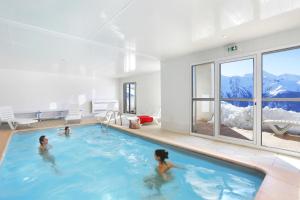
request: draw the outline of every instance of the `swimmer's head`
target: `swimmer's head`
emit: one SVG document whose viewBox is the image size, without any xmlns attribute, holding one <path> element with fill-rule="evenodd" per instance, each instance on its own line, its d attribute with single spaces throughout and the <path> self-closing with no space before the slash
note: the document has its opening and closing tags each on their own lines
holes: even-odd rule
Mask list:
<svg viewBox="0 0 300 200">
<path fill-rule="evenodd" d="M 42 135 L 41 137 L 40 135 L 39 141 L 41 145 L 47 145 L 48 143 L 48 138 L 47 140 L 46 136 Z"/>
<path fill-rule="evenodd" d="M 70 133 L 70 129 L 67 125 L 64 130 L 65 130 L 65 134 L 68 135 Z"/>
<path fill-rule="evenodd" d="M 168 152 L 163 149 L 158 149 L 156 150 L 155 151 L 155 155 L 154 155 L 156 160 L 162 163 L 165 163 L 165 159 L 168 159 Z"/>
</svg>

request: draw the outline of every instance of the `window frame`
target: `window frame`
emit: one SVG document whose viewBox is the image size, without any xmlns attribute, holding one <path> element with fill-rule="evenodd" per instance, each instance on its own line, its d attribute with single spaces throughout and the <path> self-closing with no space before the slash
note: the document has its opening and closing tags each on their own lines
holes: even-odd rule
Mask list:
<svg viewBox="0 0 300 200">
<path fill-rule="evenodd" d="M 216 67 L 217 63 L 226 61 L 231 60 L 239 59 L 245 57 L 254 56 L 256 59 L 255 63 L 256 65 L 256 71 L 255 75 L 257 83 L 256 93 L 256 119 L 256 134 L 255 132 L 256 139 L 256 143 L 243 142 L 239 140 L 229 139 L 221 137 L 217 137 L 216 134 L 213 136 L 205 135 L 192 132 L 192 118 L 190 118 L 190 135 L 212 140 L 217 141 L 234 144 L 240 145 L 248 147 L 255 149 L 259 149 L 272 152 L 284 154 L 292 156 L 300 157 L 300 152 L 297 152 L 284 149 L 280 149 L 272 147 L 267 147 L 262 145 L 262 130 L 261 132 L 262 124 L 262 89 L 263 85 L 262 80 L 263 73 L 262 72 L 262 58 L 263 54 L 291 49 L 300 48 L 300 42 L 292 44 L 282 44 L 278 43 L 271 47 L 267 47 L 258 49 L 251 50 L 246 52 L 241 52 L 238 54 L 229 54 L 218 57 L 211 59 L 204 59 L 200 57 L 197 62 L 197 60 L 193 61 L 189 64 L 191 70 L 193 66 L 208 63 L 215 63 L 215 75 L 218 73 L 218 67 Z M 189 108 L 192 108 L 192 102 L 193 88 L 190 94 L 189 102 L 190 102 Z M 217 123 L 218 117 L 215 117 L 215 132 L 218 131 Z M 219 81 L 215 76 L 215 85 L 218 87 Z M 215 115 L 217 116 L 219 115 L 217 107 L 215 107 Z M 215 99 L 218 98 L 218 93 L 215 89 Z M 192 72 L 190 72 L 191 76 L 189 77 L 191 78 L 190 82 L 192 85 Z M 191 114 L 190 116 L 192 117 L 192 110 L 190 110 Z"/>
<path fill-rule="evenodd" d="M 263 132 L 262 128 L 263 124 L 263 103 L 266 102 L 299 102 L 300 104 L 300 97 L 290 98 L 281 97 L 277 98 L 267 97 L 263 97 L 262 95 L 264 83 L 264 72 L 263 74 L 264 68 L 264 55 L 268 55 L 269 54 L 283 52 L 296 49 L 300 49 L 300 45 L 298 45 L 296 46 L 289 47 L 283 48 L 279 48 L 274 50 L 266 51 L 261 52 L 260 57 L 261 55 L 261 60 L 260 64 L 261 68 L 261 76 L 260 74 L 261 82 L 261 86 L 260 84 L 261 92 L 261 106 L 260 113 L 261 117 L 260 124 L 260 131 L 261 132 L 257 133 L 260 137 L 260 144 L 259 144 L 262 148 L 271 149 L 277 151 L 286 153 L 290 155 L 290 154 L 294 155 L 293 154 L 299 155 L 300 153 L 300 152 L 291 150 L 289 149 L 285 149 L 277 147 L 271 146 L 267 146 L 263 144 Z"/>
<path fill-rule="evenodd" d="M 211 137 L 215 136 L 215 121 L 214 122 L 212 135 L 205 135 L 200 133 L 194 132 L 193 126 L 194 122 L 194 102 L 203 102 L 201 101 L 213 102 L 214 112 L 214 116 L 216 115 L 215 112 L 216 111 L 215 104 L 215 94 L 216 94 L 215 90 L 215 86 L 216 82 L 215 83 L 216 63 L 213 61 L 209 62 L 206 62 L 198 64 L 192 65 L 191 68 L 191 120 L 190 131 L 195 134 L 200 135 Z M 209 64 L 213 65 L 213 71 L 214 75 L 213 77 L 214 81 L 213 90 L 213 97 L 206 98 L 202 98 L 194 97 L 195 81 L 196 73 L 193 72 L 195 72 L 195 68 L 200 65 L 207 65 L 205 64 Z M 215 117 L 213 118 L 215 119 Z"/>
<path fill-rule="evenodd" d="M 254 55 L 244 56 L 235 57 L 230 59 L 222 59 L 217 62 L 217 65 L 218 71 L 216 75 L 219 82 L 218 83 L 218 88 L 216 88 L 216 89 L 218 93 L 218 98 L 216 99 L 216 103 L 218 111 L 218 115 L 219 115 L 216 123 L 217 129 L 216 127 L 217 132 L 215 134 L 217 137 L 222 138 L 225 140 L 230 140 L 235 141 L 242 144 L 244 143 L 249 144 L 256 144 L 257 142 L 257 100 L 256 102 L 257 96 L 257 88 L 259 85 L 257 79 L 257 59 L 255 53 Z M 238 101 L 253 102 L 253 131 L 252 129 L 253 136 L 252 134 L 253 138 L 252 140 L 246 140 L 227 136 L 223 135 L 220 133 L 221 127 L 221 102 L 223 101 Z M 251 98 L 223 98 L 221 95 L 221 75 L 222 77 L 221 65 L 223 64 L 240 61 L 247 60 L 252 58 L 253 62 L 253 78 L 252 82 L 253 88 L 253 97 Z"/>
<path fill-rule="evenodd" d="M 137 86 L 136 82 L 124 82 L 123 85 L 123 113 L 131 114 L 135 114 L 137 113 L 137 109 L 136 104 L 137 106 L 136 100 L 136 96 Z M 132 108 L 131 107 L 131 100 L 130 96 L 131 92 L 130 93 L 131 89 L 131 85 L 132 85 L 136 86 L 134 88 L 135 92 L 134 97 L 134 112 L 131 112 Z M 128 99 L 129 99 L 127 103 L 127 84 L 129 87 L 129 94 L 128 92 L 129 96 Z M 127 110 L 127 106 L 129 107 L 128 112 Z"/>
</svg>

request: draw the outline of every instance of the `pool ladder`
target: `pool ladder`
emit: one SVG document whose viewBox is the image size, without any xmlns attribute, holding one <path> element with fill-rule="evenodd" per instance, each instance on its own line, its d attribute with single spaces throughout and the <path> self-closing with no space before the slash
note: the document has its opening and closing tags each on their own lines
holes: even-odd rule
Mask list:
<svg viewBox="0 0 300 200">
<path fill-rule="evenodd" d="M 100 121 L 101 128 L 105 128 L 104 127 L 107 129 L 110 124 L 111 120 L 113 119 L 115 124 L 117 124 L 117 118 L 119 117 L 121 127 L 122 125 L 122 116 L 121 112 L 118 111 L 108 110 L 106 113 L 103 121 Z"/>
</svg>

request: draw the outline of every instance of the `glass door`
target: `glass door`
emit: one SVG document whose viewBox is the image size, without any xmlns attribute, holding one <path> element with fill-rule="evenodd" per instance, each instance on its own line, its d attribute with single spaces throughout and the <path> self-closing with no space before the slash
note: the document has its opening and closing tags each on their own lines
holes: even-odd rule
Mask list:
<svg viewBox="0 0 300 200">
<path fill-rule="evenodd" d="M 214 113 L 214 63 L 207 63 L 205 64 L 196 65 L 192 67 L 192 125 L 192 132 L 204 135 L 209 135 L 214 136 L 214 118 L 215 120 Z"/>
<path fill-rule="evenodd" d="M 247 57 L 249 58 L 238 59 L 219 63 L 219 78 L 220 76 L 219 91 L 220 91 L 218 100 L 219 106 L 219 126 L 218 128 L 220 136 L 229 138 L 233 139 L 237 139 L 245 141 L 254 141 L 255 126 L 254 124 L 256 117 L 255 88 L 255 57 Z"/>
</svg>

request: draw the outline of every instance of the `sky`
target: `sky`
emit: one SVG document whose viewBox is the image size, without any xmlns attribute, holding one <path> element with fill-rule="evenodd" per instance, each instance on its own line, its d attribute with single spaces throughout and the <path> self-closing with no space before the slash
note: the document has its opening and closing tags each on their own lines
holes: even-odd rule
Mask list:
<svg viewBox="0 0 300 200">
<path fill-rule="evenodd" d="M 286 74 L 300 75 L 300 48 L 296 49 L 285 51 L 278 52 L 267 54 L 266 53 L 263 57 L 263 66 L 264 70 L 275 75 Z"/>
<path fill-rule="evenodd" d="M 263 70 L 275 75 L 285 74 L 289 74 L 300 75 L 300 48 L 296 49 L 289 50 L 265 54 L 263 56 Z M 222 75 L 227 76 L 242 76 L 248 73 L 253 73 L 253 59 L 245 59 L 247 60 L 242 60 L 234 62 L 221 64 L 221 71 Z"/>
<path fill-rule="evenodd" d="M 221 75 L 224 76 L 242 76 L 246 74 L 253 73 L 253 59 L 245 59 L 247 60 L 242 60 L 233 62 L 225 63 L 221 64 Z"/>
</svg>

